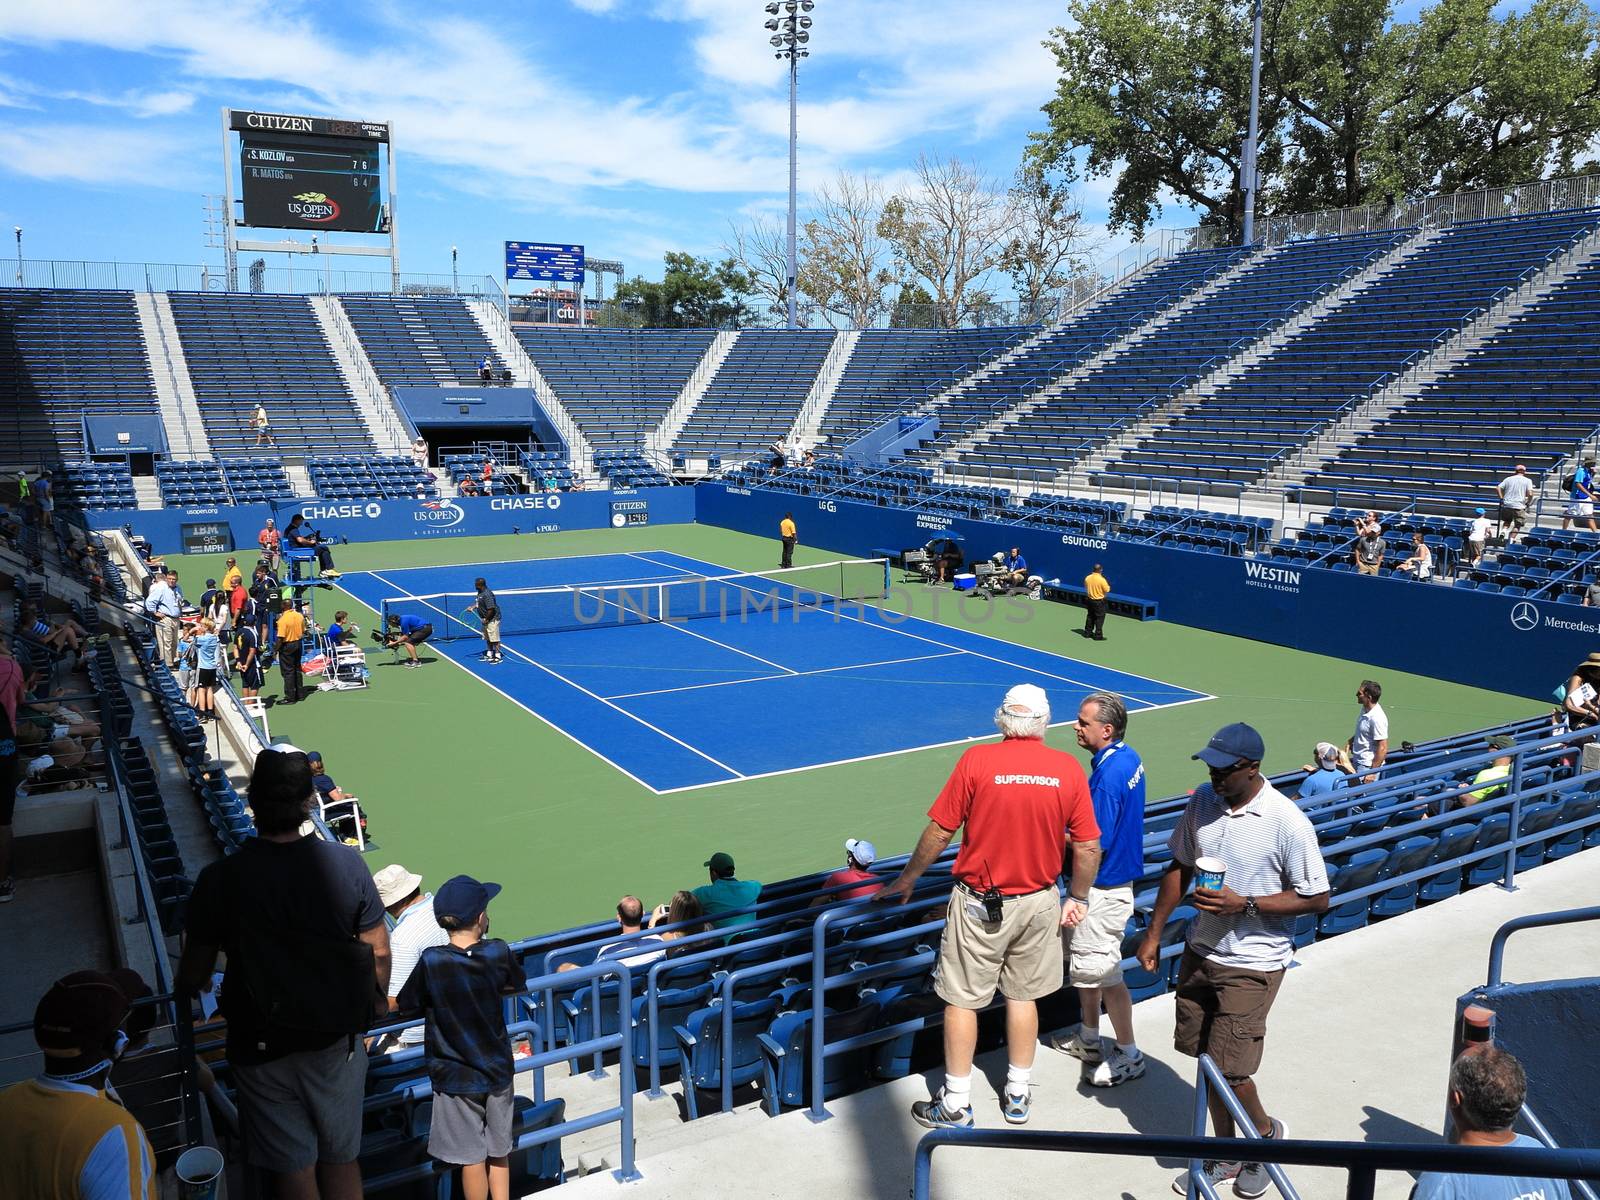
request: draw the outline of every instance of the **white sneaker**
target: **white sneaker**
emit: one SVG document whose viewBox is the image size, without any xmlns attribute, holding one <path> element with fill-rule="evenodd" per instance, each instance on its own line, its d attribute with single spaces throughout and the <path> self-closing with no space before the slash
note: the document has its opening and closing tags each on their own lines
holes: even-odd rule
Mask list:
<svg viewBox="0 0 1600 1200">
<path fill-rule="evenodd" d="M 1081 1027 L 1075 1027 L 1070 1036 L 1057 1033 L 1051 1036 L 1049 1045 L 1058 1052 L 1064 1053 L 1088 1063 L 1101 1063 L 1103 1040 L 1097 1039 L 1088 1043 L 1081 1038 Z"/>
<path fill-rule="evenodd" d="M 1138 1078 L 1146 1072 L 1147 1064 L 1146 1056 L 1136 1051 L 1131 1057 L 1113 1043 L 1089 1078 L 1090 1085 L 1107 1089 Z"/>
</svg>

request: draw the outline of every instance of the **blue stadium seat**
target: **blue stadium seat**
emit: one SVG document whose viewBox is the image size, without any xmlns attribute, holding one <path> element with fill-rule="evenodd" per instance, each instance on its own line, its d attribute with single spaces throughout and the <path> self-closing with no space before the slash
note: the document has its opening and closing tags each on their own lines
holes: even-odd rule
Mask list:
<svg viewBox="0 0 1600 1200">
<path fill-rule="evenodd" d="M 718 1005 L 693 1012 L 684 1024 L 676 1027 L 680 1072 L 688 1118 L 694 1120 L 700 1115 L 699 1093 L 716 1093 L 717 1110 L 721 1109 L 722 1067 L 722 1007 Z M 733 1016 L 732 1084 L 735 1088 L 749 1084 L 761 1077 L 765 1068 L 760 1035 L 766 1032 L 776 1014 L 776 1000 L 767 999 L 734 1007 Z"/>
<path fill-rule="evenodd" d="M 1379 878 L 1397 877 L 1422 869 L 1438 848 L 1438 837 L 1421 835 L 1404 839 L 1391 850 Z M 1370 916 L 1374 919 L 1387 918 L 1411 911 L 1416 907 L 1419 889 L 1417 880 L 1380 893 L 1371 899 Z"/>
<path fill-rule="evenodd" d="M 1336 902 L 1339 895 L 1368 886 L 1376 882 L 1389 856 L 1388 851 L 1374 847 L 1356 852 L 1346 863 L 1331 871 L 1330 883 L 1335 902 L 1329 910 L 1317 919 L 1317 935 L 1320 939 L 1367 925 L 1371 898 L 1366 897 L 1342 903 Z"/>
</svg>

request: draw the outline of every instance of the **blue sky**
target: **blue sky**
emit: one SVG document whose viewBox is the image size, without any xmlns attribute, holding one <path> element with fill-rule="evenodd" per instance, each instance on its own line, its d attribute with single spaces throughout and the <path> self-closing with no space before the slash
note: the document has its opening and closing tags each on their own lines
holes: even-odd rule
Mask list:
<svg viewBox="0 0 1600 1200">
<path fill-rule="evenodd" d="M 732 221 L 783 212 L 786 184 L 787 75 L 766 44 L 761 0 L 524 0 L 520 3 L 252 3 L 247 0 L 16 0 L 0 5 L 0 227 L 23 225 L 26 257 L 191 263 L 221 261 L 202 240 L 202 195 L 221 191 L 221 106 L 395 121 L 402 265 L 407 272 L 448 272 L 451 244 L 459 246 L 462 273 L 497 273 L 504 239 L 582 242 L 595 257 L 622 258 L 630 272 L 658 277 L 665 249 L 716 253 Z M 811 58 L 801 66 L 801 192 L 845 169 L 874 172 L 899 186 L 922 150 L 974 160 L 999 178 L 1010 175 L 1053 87 L 1054 64 L 1039 42 L 1065 15 L 1065 0 L 1014 0 L 979 6 L 960 0 L 817 0 Z M 1082 197 L 1090 219 L 1104 217 L 1104 188 Z M 1165 224 L 1186 224 L 1185 213 L 1171 210 Z"/>
</svg>

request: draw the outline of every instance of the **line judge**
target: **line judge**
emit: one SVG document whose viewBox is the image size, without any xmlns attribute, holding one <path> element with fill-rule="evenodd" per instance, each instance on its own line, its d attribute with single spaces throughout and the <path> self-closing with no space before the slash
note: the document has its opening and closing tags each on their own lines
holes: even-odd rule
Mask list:
<svg viewBox="0 0 1600 1200">
<path fill-rule="evenodd" d="M 793 553 L 797 539 L 797 528 L 791 512 L 786 512 L 779 525 L 782 550 L 780 564 L 780 568 L 789 568 L 793 566 Z"/>
</svg>

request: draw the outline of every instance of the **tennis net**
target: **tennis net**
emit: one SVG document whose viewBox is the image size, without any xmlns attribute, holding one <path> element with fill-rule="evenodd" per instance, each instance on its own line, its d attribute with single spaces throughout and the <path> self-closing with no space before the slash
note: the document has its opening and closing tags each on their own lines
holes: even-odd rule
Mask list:
<svg viewBox="0 0 1600 1200">
<path fill-rule="evenodd" d="M 885 598 L 889 585 L 889 567 L 886 559 L 854 559 L 762 572 L 704 576 L 691 574 L 668 580 L 585 583 L 527 589 L 506 589 L 495 592 L 501 611 L 501 636 L 704 619 L 736 621 L 776 620 L 779 612 L 798 610 L 834 611 L 841 606 Z M 471 591 L 397 597 L 382 601 L 382 618 L 415 616 L 431 624 L 435 641 L 481 636 L 481 622 L 471 608 L 477 596 Z"/>
</svg>

